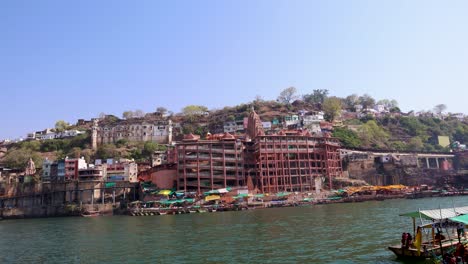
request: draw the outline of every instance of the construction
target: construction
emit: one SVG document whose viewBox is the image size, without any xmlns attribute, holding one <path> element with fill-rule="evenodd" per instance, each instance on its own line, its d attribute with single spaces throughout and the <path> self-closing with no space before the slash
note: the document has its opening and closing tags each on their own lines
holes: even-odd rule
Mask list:
<svg viewBox="0 0 468 264">
<path fill-rule="evenodd" d="M 222 188 L 247 186 L 251 190 L 256 190 L 261 193 L 290 192 L 307 192 L 311 191 L 320 192 L 323 185 L 327 185 L 332 190 L 332 178 L 341 176 L 342 172 L 339 140 L 328 136 L 322 137 L 313 136 L 306 130 L 283 130 L 273 135 L 265 135 L 260 118 L 253 110 L 248 118 L 248 123 L 245 135 L 236 137 L 228 133 L 213 135 L 208 134 L 206 140 L 200 140 L 199 136 L 187 135 L 182 142 L 176 144 L 178 158 L 177 183 L 179 189 L 201 193 L 205 191 Z"/>
</svg>

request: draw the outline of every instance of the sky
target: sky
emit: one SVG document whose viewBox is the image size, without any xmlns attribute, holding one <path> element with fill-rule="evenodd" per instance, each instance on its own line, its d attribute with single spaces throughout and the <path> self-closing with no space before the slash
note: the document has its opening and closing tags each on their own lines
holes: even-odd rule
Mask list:
<svg viewBox="0 0 468 264">
<path fill-rule="evenodd" d="M 261 0 L 147 1 L 48 1 L 28 1 L 17 0 L 0 2 L 0 139 L 24 137 L 26 133 L 52 127 L 58 119 L 74 123 L 80 118 L 88 119 L 99 116 L 102 112 L 119 116 L 125 111 L 140 109 L 149 113 L 161 106 L 178 113 L 185 105 L 204 105 L 211 109 L 251 102 L 258 95 L 267 100 L 274 100 L 284 88 L 295 86 L 300 94 L 310 93 L 315 89 L 327 89 L 331 95 L 343 97 L 352 94 L 368 94 L 377 99 L 396 99 L 403 111 L 418 110 L 431 110 L 436 104 L 446 104 L 448 112 L 468 114 L 466 103 L 468 99 L 468 1 L 391 0 L 373 1 L 346 0 L 300 1 Z"/>
</svg>

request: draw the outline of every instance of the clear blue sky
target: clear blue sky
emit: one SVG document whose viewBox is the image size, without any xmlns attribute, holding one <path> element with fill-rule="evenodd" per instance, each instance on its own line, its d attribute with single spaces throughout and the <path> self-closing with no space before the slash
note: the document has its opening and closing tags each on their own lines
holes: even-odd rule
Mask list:
<svg viewBox="0 0 468 264">
<path fill-rule="evenodd" d="M 160 105 L 178 113 L 184 105 L 199 104 L 214 108 L 251 101 L 257 94 L 266 99 L 275 99 L 281 90 L 294 85 L 302 95 L 316 89 L 328 89 L 332 95 L 343 96 L 368 93 L 377 99 L 396 99 L 403 110 L 431 110 L 435 104 L 446 103 L 449 112 L 467 112 L 468 88 L 468 1 L 372 1 L 308 1 L 256 1 L 252 0 L 236 1 L 27 1 L 15 0 L 0 2 L 0 139 L 24 136 L 27 132 L 52 127 L 57 119 L 75 123 L 78 118 L 92 118 L 103 112 L 121 116 L 122 111 L 140 109 L 148 113 Z"/>
</svg>

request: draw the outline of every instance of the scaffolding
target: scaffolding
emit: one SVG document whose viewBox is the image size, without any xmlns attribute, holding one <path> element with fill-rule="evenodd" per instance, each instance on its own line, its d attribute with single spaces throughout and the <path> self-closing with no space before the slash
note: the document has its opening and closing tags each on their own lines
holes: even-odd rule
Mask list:
<svg viewBox="0 0 468 264">
<path fill-rule="evenodd" d="M 195 191 L 199 193 L 215 189 L 230 187 L 236 187 L 245 185 L 243 146 L 240 141 L 232 140 L 202 140 L 198 141 L 177 143 L 178 162 L 177 179 L 178 189 L 182 189 L 185 191 Z"/>
<path fill-rule="evenodd" d="M 321 137 L 314 137 L 303 135 L 266 135 L 257 137 L 254 145 L 257 168 L 256 186 L 264 193 L 271 193 L 283 191 L 288 191 L 292 192 L 296 191 L 303 192 L 320 189 L 323 179 L 328 179 L 330 190 L 332 187 L 332 178 L 340 176 L 342 173 L 341 162 L 339 150 L 340 145 L 338 139 Z"/>
</svg>

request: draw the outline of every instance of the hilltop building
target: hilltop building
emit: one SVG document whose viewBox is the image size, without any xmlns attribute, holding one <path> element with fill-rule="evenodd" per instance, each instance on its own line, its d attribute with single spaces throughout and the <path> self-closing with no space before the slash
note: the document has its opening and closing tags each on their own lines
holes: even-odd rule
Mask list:
<svg viewBox="0 0 468 264">
<path fill-rule="evenodd" d="M 173 139 L 173 124 L 171 120 L 166 121 L 164 120 L 153 120 L 153 121 L 140 118 L 135 118 L 127 120 L 118 120 L 114 122 L 107 122 L 105 119 L 94 123 L 92 129 L 92 146 L 96 147 L 101 144 L 115 143 L 119 140 L 124 140 L 136 142 L 143 142 L 150 141 L 165 144 L 171 144 Z"/>
</svg>

